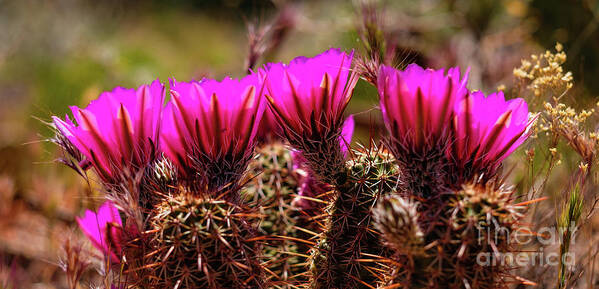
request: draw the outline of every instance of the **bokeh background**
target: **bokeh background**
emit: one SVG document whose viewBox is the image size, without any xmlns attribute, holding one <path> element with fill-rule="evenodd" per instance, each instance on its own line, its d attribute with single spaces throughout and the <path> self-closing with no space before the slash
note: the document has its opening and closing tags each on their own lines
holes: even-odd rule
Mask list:
<svg viewBox="0 0 599 289">
<path fill-rule="evenodd" d="M 286 30 L 279 45 L 259 61 L 288 61 L 299 55 L 312 56 L 330 47 L 361 50 L 357 30 L 360 24 L 359 3 L 355 1 L 211 0 L 131 1 L 41 0 L 0 0 L 0 288 L 66 288 L 60 265 L 61 245 L 66 238 L 82 238 L 75 226 L 74 217 L 81 214 L 82 210 L 96 205 L 96 193 L 73 172 L 54 162 L 58 155 L 55 146 L 44 140 L 53 135 L 46 123 L 52 115 L 64 116 L 70 105 L 84 106 L 102 92 L 117 86 L 134 87 L 158 78 L 164 82 L 173 77 L 179 80 L 200 79 L 204 77 L 242 76 L 245 72 L 248 49 L 248 25 L 284 25 Z M 568 54 L 566 68 L 573 72 L 576 85 L 571 103 L 597 101 L 599 93 L 599 0 L 456 0 L 380 1 L 387 29 L 406 52 L 405 62 L 415 62 L 437 68 L 457 65 L 471 68 L 471 87 L 490 92 L 503 85 L 511 87 L 513 68 L 519 66 L 521 58 L 553 48 L 556 42 L 562 43 Z M 356 115 L 358 126 L 357 141 L 367 142 L 369 135 L 379 120 L 376 90 L 361 80 L 348 110 Z"/>
</svg>

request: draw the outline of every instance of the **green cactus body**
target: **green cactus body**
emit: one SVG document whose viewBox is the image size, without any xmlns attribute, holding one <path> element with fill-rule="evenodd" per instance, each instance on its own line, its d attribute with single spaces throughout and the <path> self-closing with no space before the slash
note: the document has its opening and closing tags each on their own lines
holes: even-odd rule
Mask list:
<svg viewBox="0 0 599 289">
<path fill-rule="evenodd" d="M 424 242 L 412 242 L 419 233 L 419 224 L 413 222 L 414 218 L 423 219 L 422 211 L 415 212 L 416 204 L 403 200 L 393 200 L 382 202 L 377 208 L 377 226 L 384 234 L 386 240 L 395 251 L 394 260 L 400 264 L 393 267 L 387 277 L 386 285 L 400 284 L 402 288 L 506 288 L 505 282 L 500 278 L 507 275 L 509 265 L 497 260 L 493 263 L 490 258 L 495 258 L 494 252 L 507 253 L 512 251 L 510 244 L 510 234 L 516 230 L 517 222 L 521 217 L 521 207 L 513 204 L 512 191 L 489 182 L 485 184 L 467 184 L 450 194 L 443 206 L 437 208 L 442 212 L 432 230 L 424 235 Z"/>
<path fill-rule="evenodd" d="M 148 255 L 155 265 L 152 276 L 156 279 L 152 281 L 154 288 L 264 288 L 264 273 L 259 261 L 260 244 L 255 239 L 256 234 L 248 210 L 226 201 L 200 197 L 184 193 L 176 197 L 167 199 L 157 206 L 155 215 L 151 218 L 150 225 L 152 231 L 150 245 L 155 251 Z"/>
<path fill-rule="evenodd" d="M 243 193 L 247 201 L 259 210 L 262 217 L 259 228 L 262 234 L 267 236 L 268 240 L 264 247 L 265 266 L 275 275 L 272 285 L 277 288 L 294 288 L 307 281 L 306 270 L 306 255 L 310 247 L 304 242 L 295 241 L 308 239 L 312 236 L 298 228 L 304 227 L 309 230 L 316 230 L 317 226 L 309 224 L 308 220 L 311 216 L 306 212 L 300 211 L 291 204 L 298 189 L 298 177 L 293 170 L 293 161 L 289 150 L 281 143 L 265 144 L 257 149 L 257 156 L 250 164 L 248 172 L 250 180 L 244 188 Z"/>
<path fill-rule="evenodd" d="M 362 284 L 373 284 L 377 278 L 373 268 L 377 265 L 373 262 L 364 262 L 364 260 L 383 255 L 385 250 L 380 241 L 380 235 L 373 229 L 371 210 L 378 200 L 383 194 L 395 192 L 397 188 L 398 168 L 389 153 L 381 152 L 375 148 L 365 152 L 355 152 L 353 159 L 348 162 L 348 174 L 347 181 L 337 188 L 337 196 L 327 209 L 329 215 L 323 237 L 313 250 L 311 261 L 311 269 L 312 275 L 311 288 L 368 288 Z"/>
<path fill-rule="evenodd" d="M 498 258 L 493 253 L 512 253 L 514 249 L 510 244 L 512 235 L 518 228 L 518 222 L 522 217 L 523 207 L 514 204 L 513 190 L 497 185 L 493 182 L 473 183 L 463 185 L 461 190 L 455 192 L 448 204 L 448 212 L 452 241 L 448 244 L 446 260 L 450 264 L 449 271 L 454 278 L 452 283 L 454 288 L 508 288 L 502 277 L 509 275 L 507 269 L 513 264 L 503 263 L 502 259 L 491 262 L 490 258 Z M 458 250 L 449 250 L 456 247 Z M 485 255 L 489 258 L 480 258 Z"/>
</svg>

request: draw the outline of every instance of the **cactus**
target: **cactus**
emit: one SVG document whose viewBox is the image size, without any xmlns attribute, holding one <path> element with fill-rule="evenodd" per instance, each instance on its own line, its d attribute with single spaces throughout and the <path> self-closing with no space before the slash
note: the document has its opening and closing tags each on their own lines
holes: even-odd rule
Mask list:
<svg viewBox="0 0 599 289">
<path fill-rule="evenodd" d="M 510 244 L 510 234 L 517 230 L 517 222 L 522 216 L 521 207 L 513 203 L 513 191 L 492 181 L 484 183 L 468 183 L 452 193 L 444 206 L 438 208 L 442 213 L 432 231 L 426 233 L 421 243 L 419 237 L 419 224 L 423 218 L 423 214 L 415 214 L 415 204 L 397 197 L 382 201 L 376 209 L 377 227 L 383 232 L 387 241 L 395 251 L 394 260 L 398 265 L 392 267 L 387 277 L 386 285 L 399 285 L 403 288 L 506 288 L 506 284 L 502 278 L 510 274 L 507 270 L 509 265 L 504 263 L 501 254 L 514 251 Z M 415 218 L 419 219 L 418 223 L 414 223 Z"/>
<path fill-rule="evenodd" d="M 277 276 L 273 282 L 274 286 L 282 288 L 296 286 L 307 281 L 305 271 L 306 255 L 309 250 L 307 243 L 295 241 L 313 237 L 305 231 L 317 230 L 317 226 L 309 222 L 311 215 L 307 212 L 302 211 L 292 204 L 299 187 L 299 177 L 293 166 L 293 160 L 290 152 L 282 143 L 272 143 L 263 145 L 257 149 L 257 157 L 249 164 L 248 175 L 251 179 L 245 186 L 243 191 L 249 203 L 254 207 L 258 208 L 262 218 L 259 229 L 263 235 L 268 236 L 269 240 L 265 245 L 263 253 L 268 270 Z"/>
<path fill-rule="evenodd" d="M 356 151 L 352 160 L 348 161 L 348 173 L 347 180 L 343 185 L 336 188 L 337 196 L 327 209 L 328 217 L 325 231 L 312 253 L 311 260 L 311 269 L 312 275 L 311 288 L 359 288 L 365 284 L 372 284 L 377 278 L 368 264 L 362 261 L 363 256 L 383 255 L 385 250 L 380 241 L 379 234 L 375 232 L 372 222 L 371 209 L 382 195 L 396 191 L 397 185 L 398 168 L 390 154 L 374 147 L 367 151 Z"/>
<path fill-rule="evenodd" d="M 522 217 L 524 208 L 514 203 L 514 190 L 499 184 L 494 180 L 484 183 L 470 183 L 463 185 L 461 190 L 457 191 L 449 203 L 449 213 L 451 224 L 451 235 L 454 239 L 453 243 L 457 244 L 460 249 L 448 256 L 445 262 L 451 260 L 455 263 L 454 267 L 456 279 L 462 280 L 456 286 L 461 284 L 465 287 L 478 288 L 503 288 L 507 286 L 501 278 L 509 275 L 507 269 L 512 264 L 503 264 L 502 260 L 497 260 L 496 264 L 481 264 L 477 261 L 490 261 L 480 257 L 485 256 L 493 258 L 502 257 L 494 254 L 498 252 L 502 254 L 514 252 L 514 249 L 510 243 L 512 234 L 518 230 L 518 222 Z"/>
<path fill-rule="evenodd" d="M 156 264 L 151 275 L 155 279 L 152 283 L 155 288 L 265 288 L 264 280 L 264 273 L 258 258 L 260 250 L 260 243 L 256 241 L 256 234 L 253 222 L 247 209 L 226 201 L 183 193 L 176 197 L 169 198 L 157 206 L 155 215 L 151 217 L 150 225 L 153 231 L 152 238 L 149 243 L 155 251 L 149 254 L 149 258 L 154 258 L 152 264 Z"/>
<path fill-rule="evenodd" d="M 273 198 L 276 194 L 284 198 L 291 196 L 297 189 L 298 183 L 293 168 L 292 158 L 290 153 L 282 143 L 274 143 L 272 144 L 267 144 L 257 148 L 257 157 L 250 163 L 248 171 L 248 177 L 250 180 L 245 186 L 244 191 L 250 201 L 256 202 L 260 200 L 269 199 Z"/>
<path fill-rule="evenodd" d="M 523 99 L 506 100 L 501 92 L 488 95 L 467 90 L 468 73 L 461 75 L 459 68 L 430 70 L 411 63 L 403 72 L 369 58 L 366 78 L 377 84 L 383 118 L 390 135 L 385 137 L 385 149 L 371 142 L 370 148 L 348 152 L 354 124 L 353 117 L 342 120 L 359 76 L 352 64 L 354 54 L 332 49 L 312 58 L 301 57 L 287 64 L 271 64 L 239 80 L 230 79 L 184 82 L 170 81 L 170 100 L 162 113 L 165 87 L 158 81 L 135 90 L 116 89 L 102 96 L 85 110 L 77 109 L 75 121 L 53 117 L 58 136 L 53 141 L 62 146 L 68 159 L 62 160 L 84 177 L 86 168 L 94 168 L 111 202 L 97 213 L 88 213 L 80 224 L 85 233 L 104 254 L 106 271 L 116 277 L 120 288 L 282 288 L 340 289 L 382 286 L 409 288 L 506 288 L 507 263 L 482 264 L 479 257 L 497 258 L 496 253 L 511 252 L 509 233 L 516 231 L 521 207 L 513 203 L 513 193 L 498 180 L 502 161 L 528 138 L 532 121 Z M 281 143 L 269 143 L 256 139 L 264 109 L 267 104 L 283 140 L 295 150 L 290 151 Z M 129 101 L 134 91 L 138 101 Z"/>
</svg>

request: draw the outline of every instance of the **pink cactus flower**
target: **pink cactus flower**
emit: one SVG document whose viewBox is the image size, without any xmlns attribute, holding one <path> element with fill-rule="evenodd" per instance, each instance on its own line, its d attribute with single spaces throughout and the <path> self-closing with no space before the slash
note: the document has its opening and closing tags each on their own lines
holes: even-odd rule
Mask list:
<svg viewBox="0 0 599 289">
<path fill-rule="evenodd" d="M 239 80 L 226 77 L 221 81 L 206 79 L 201 81 L 183 82 L 171 81 L 171 94 L 172 98 L 165 108 L 161 133 L 161 144 L 163 152 L 175 163 L 184 178 L 205 181 L 210 188 L 216 188 L 237 180 L 239 176 L 245 169 L 252 153 L 258 128 L 264 109 L 264 103 L 262 99 L 263 73 L 253 73 Z"/>
<path fill-rule="evenodd" d="M 142 171 L 148 163 L 154 159 L 158 143 L 159 126 L 164 98 L 164 86 L 157 80 L 148 85 L 143 85 L 136 89 L 127 89 L 119 87 L 110 92 L 103 92 L 98 99 L 93 101 L 84 109 L 73 106 L 71 107 L 76 123 L 67 116 L 63 120 L 53 115 L 53 122 L 58 131 L 76 147 L 86 158 L 82 164 L 91 163 L 100 177 L 106 182 L 115 182 L 121 173 L 136 173 Z"/>
<path fill-rule="evenodd" d="M 297 57 L 288 64 L 268 64 L 267 89 L 265 93 L 273 113 L 281 126 L 286 137 L 291 141 L 295 140 L 299 141 L 303 137 L 311 138 L 324 136 L 331 131 L 335 132 L 342 124 L 343 113 L 351 97 L 358 78 L 357 74 L 351 71 L 353 53 L 347 54 L 338 49 L 330 49 L 321 54 L 311 58 Z"/>
<path fill-rule="evenodd" d="M 358 78 L 357 72 L 351 70 L 353 52 L 349 55 L 338 49 L 330 49 L 321 54 L 311 58 L 301 57 L 296 58 L 287 65 L 279 63 L 267 65 L 268 72 L 265 95 L 268 100 L 270 108 L 277 121 L 285 139 L 297 150 L 301 150 L 311 169 L 320 181 L 334 185 L 338 185 L 346 180 L 345 175 L 345 160 L 340 148 L 339 139 L 343 122 L 343 113 L 351 97 Z M 326 156 L 327 160 L 323 162 L 321 156 Z"/>
<path fill-rule="evenodd" d="M 99 207 L 97 213 L 95 213 L 87 209 L 83 218 L 76 218 L 80 228 L 87 237 L 92 243 L 92 245 L 102 252 L 104 255 L 109 257 L 111 262 L 116 263 L 120 263 L 122 236 L 122 222 L 118 210 L 112 202 L 107 201 Z"/>
<path fill-rule="evenodd" d="M 468 73 L 461 77 L 459 68 L 451 68 L 446 72 L 442 69 L 438 70 L 424 69 L 415 64 L 410 64 L 405 70 L 401 71 L 388 66 L 382 66 L 379 73 L 378 86 L 381 108 L 385 123 L 396 145 L 412 151 L 423 151 L 429 149 L 439 141 L 442 135 L 448 132 L 450 122 L 453 112 L 452 108 L 456 102 L 465 97 L 468 92 L 467 86 Z"/>
<path fill-rule="evenodd" d="M 506 101 L 503 92 L 494 93 L 485 97 L 484 93 L 477 91 L 470 94 L 462 100 L 455 103 L 455 115 L 453 122 L 456 138 L 448 152 L 450 158 L 454 159 L 460 168 L 464 168 L 475 171 L 488 170 L 493 170 L 509 155 L 528 138 L 531 125 L 535 120 L 529 116 L 528 106 L 524 99 L 519 98 Z"/>
</svg>

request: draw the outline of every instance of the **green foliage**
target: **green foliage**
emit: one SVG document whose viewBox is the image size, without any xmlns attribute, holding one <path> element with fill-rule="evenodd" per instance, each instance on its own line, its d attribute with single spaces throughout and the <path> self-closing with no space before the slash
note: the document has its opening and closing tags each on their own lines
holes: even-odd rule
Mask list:
<svg viewBox="0 0 599 289">
<path fill-rule="evenodd" d="M 560 258 L 557 289 L 566 288 L 570 275 L 565 261 L 570 250 L 571 241 L 574 239 L 580 219 L 582 215 L 584 202 L 584 198 L 580 192 L 580 185 L 577 183 L 575 188 L 570 193 L 568 200 L 565 204 L 561 214 L 557 220 L 557 225 L 561 234 L 560 253 Z"/>
</svg>

